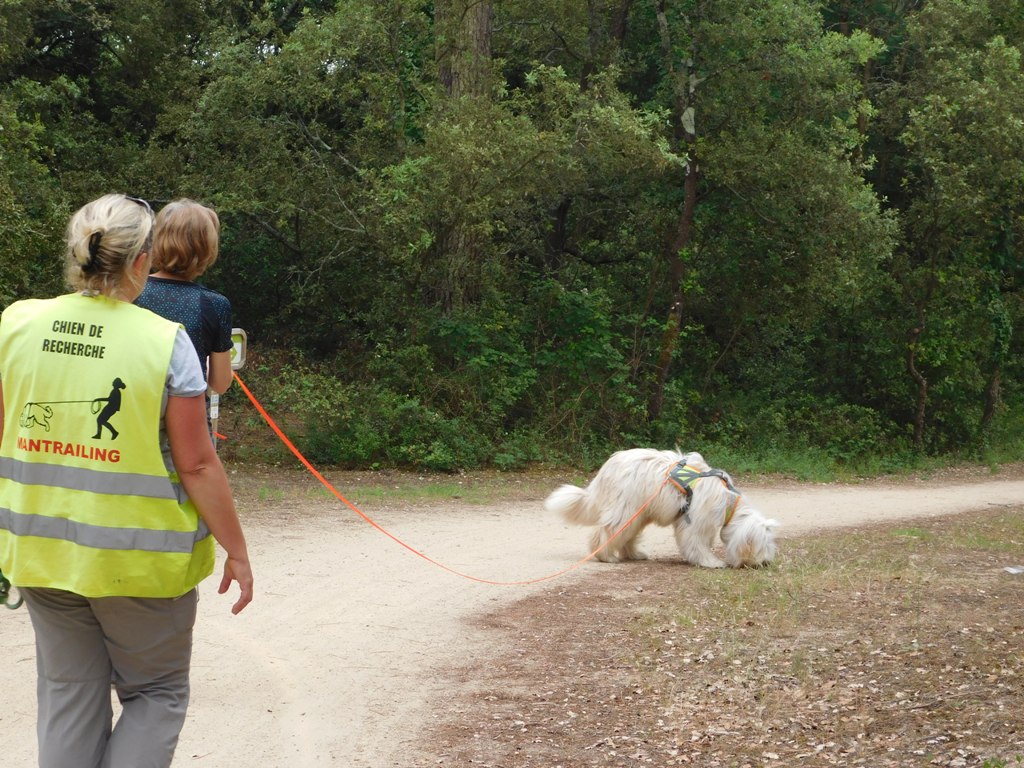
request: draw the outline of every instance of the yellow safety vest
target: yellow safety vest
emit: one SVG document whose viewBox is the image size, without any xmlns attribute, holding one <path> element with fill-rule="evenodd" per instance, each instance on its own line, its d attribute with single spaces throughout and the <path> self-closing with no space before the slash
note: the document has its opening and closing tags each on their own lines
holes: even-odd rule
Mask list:
<svg viewBox="0 0 1024 768">
<path fill-rule="evenodd" d="M 186 593 L 213 571 L 214 540 L 161 453 L 159 431 L 165 382 L 178 326 L 144 309 L 108 297 L 73 294 L 52 299 L 15 302 L 0 317 L 0 382 L 3 388 L 4 426 L 0 451 L 0 569 L 16 586 L 59 588 L 87 596 L 176 597 Z"/>
</svg>

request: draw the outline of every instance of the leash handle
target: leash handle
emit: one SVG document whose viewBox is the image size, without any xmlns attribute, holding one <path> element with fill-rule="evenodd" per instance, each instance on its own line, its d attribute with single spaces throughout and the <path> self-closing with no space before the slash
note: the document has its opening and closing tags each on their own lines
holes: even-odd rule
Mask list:
<svg viewBox="0 0 1024 768">
<path fill-rule="evenodd" d="M 12 586 L 10 581 L 0 571 L 0 603 L 2 603 L 8 608 L 12 610 L 16 609 L 22 605 L 23 601 L 23 597 L 19 597 L 16 602 L 11 603 L 11 592 Z"/>
</svg>

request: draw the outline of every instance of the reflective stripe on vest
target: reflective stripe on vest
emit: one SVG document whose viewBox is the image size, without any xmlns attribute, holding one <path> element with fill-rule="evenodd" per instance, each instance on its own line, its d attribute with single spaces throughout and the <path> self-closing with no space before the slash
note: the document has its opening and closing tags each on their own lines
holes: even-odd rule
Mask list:
<svg viewBox="0 0 1024 768">
<path fill-rule="evenodd" d="M 167 477 L 154 477 L 136 473 L 100 472 L 82 468 L 48 464 L 36 464 L 0 457 L 0 478 L 9 479 L 22 484 L 41 485 L 86 491 L 95 493 L 129 495 L 179 500 L 181 495 Z"/>
<path fill-rule="evenodd" d="M 29 536 L 67 541 L 83 546 L 101 549 L 175 553 L 192 553 L 196 543 L 209 535 L 209 530 L 201 519 L 198 531 L 190 532 L 108 527 L 85 524 L 65 519 L 32 514 L 19 514 L 5 508 L 0 508 L 0 529 L 5 529 L 15 536 Z"/>
</svg>

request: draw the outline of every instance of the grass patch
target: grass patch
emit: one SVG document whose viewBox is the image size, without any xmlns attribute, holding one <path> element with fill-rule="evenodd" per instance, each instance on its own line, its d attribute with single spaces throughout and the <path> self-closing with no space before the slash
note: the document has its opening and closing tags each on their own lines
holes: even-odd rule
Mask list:
<svg viewBox="0 0 1024 768">
<path fill-rule="evenodd" d="M 258 490 L 257 498 L 262 502 L 281 501 L 285 496 L 285 491 L 279 488 L 261 485 Z"/>
<path fill-rule="evenodd" d="M 927 539 L 931 537 L 931 533 L 925 529 L 917 527 L 898 529 L 891 532 L 891 535 L 900 538 L 918 539 L 921 540 Z"/>
<path fill-rule="evenodd" d="M 982 514 L 907 528 L 873 530 L 792 540 L 775 566 L 760 571 L 694 572 L 653 621 L 649 615 L 636 629 L 649 645 L 637 670 L 643 681 L 661 688 L 659 741 L 666 741 L 661 765 L 793 765 L 813 758 L 817 764 L 889 766 L 1014 765 L 1024 751 L 1024 621 L 1019 610 L 1024 598 L 1024 577 L 1007 573 L 1003 567 L 1024 561 L 1024 516 L 1019 511 Z"/>
<path fill-rule="evenodd" d="M 411 765 L 429 767 L 443 754 L 446 764 L 546 768 L 701 766 L 705 768 L 780 768 L 826 766 L 880 768 L 1003 768 L 1024 766 L 1024 575 L 1006 572 L 1007 566 L 1024 565 L 1024 506 L 907 524 L 882 525 L 782 540 L 780 559 L 766 569 L 709 571 L 673 563 L 646 562 L 600 568 L 577 584 L 536 594 L 481 620 L 484 626 L 505 631 L 508 653 L 479 661 L 460 673 L 468 686 L 465 699 L 429 735 L 429 751 Z"/>
</svg>

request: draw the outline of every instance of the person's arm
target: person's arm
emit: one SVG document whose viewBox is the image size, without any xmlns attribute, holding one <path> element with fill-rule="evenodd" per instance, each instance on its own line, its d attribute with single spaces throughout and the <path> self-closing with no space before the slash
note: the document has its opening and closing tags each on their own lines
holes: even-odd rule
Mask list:
<svg viewBox="0 0 1024 768">
<path fill-rule="evenodd" d="M 232 581 L 237 581 L 241 591 L 238 601 L 232 606 L 232 613 L 238 614 L 253 598 L 253 578 L 244 535 L 234 505 L 226 474 L 207 431 L 204 396 L 200 395 L 195 397 L 168 397 L 165 422 L 173 462 L 184 488 L 218 543 L 225 549 L 227 556 L 222 579 L 218 592 L 224 594 Z"/>
<path fill-rule="evenodd" d="M 206 338 L 206 347 L 208 351 L 207 368 L 207 382 L 209 389 L 222 395 L 232 383 L 231 355 L 234 345 L 232 336 L 233 326 L 230 301 L 223 295 L 207 289 L 203 294 L 203 305 L 209 334 Z"/>
<path fill-rule="evenodd" d="M 231 364 L 231 350 L 223 352 L 214 352 L 210 353 L 208 361 L 207 382 L 209 389 L 219 394 L 223 394 L 229 387 L 233 379 Z"/>
<path fill-rule="evenodd" d="M 4 426 L 4 414 L 3 393 L 2 382 L 0 382 L 0 439 L 2 439 L 3 432 Z"/>
</svg>

